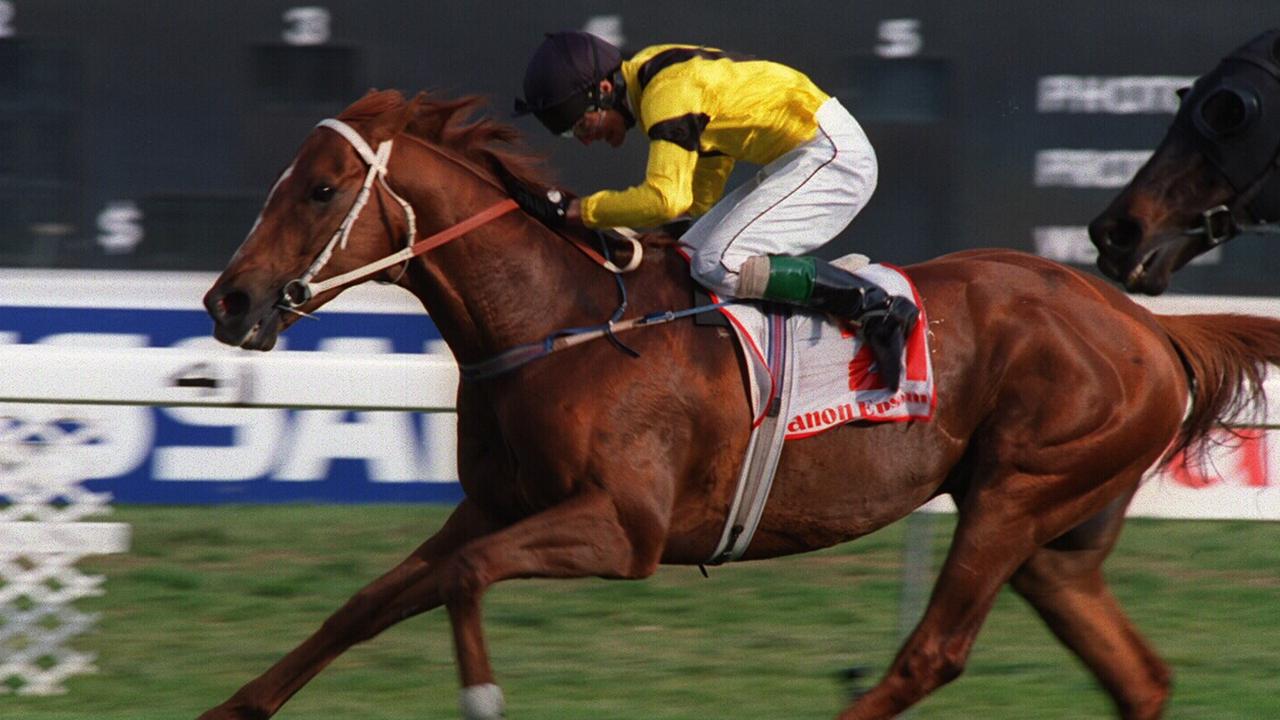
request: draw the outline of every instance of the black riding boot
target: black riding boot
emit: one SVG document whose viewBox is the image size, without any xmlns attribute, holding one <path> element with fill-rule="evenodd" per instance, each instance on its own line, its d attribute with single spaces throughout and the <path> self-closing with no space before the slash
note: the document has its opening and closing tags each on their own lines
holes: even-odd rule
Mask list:
<svg viewBox="0 0 1280 720">
<path fill-rule="evenodd" d="M 824 311 L 859 324 L 864 340 L 870 347 L 877 364 L 880 377 L 887 387 L 896 393 L 901 382 L 903 353 L 908 335 L 913 329 L 920 313 L 909 298 L 889 295 L 882 287 L 820 259 L 810 256 L 760 256 L 747 261 L 753 269 L 744 273 L 753 277 L 752 285 L 763 292 L 746 295 L 785 302 Z"/>
<path fill-rule="evenodd" d="M 902 378 L 902 362 L 906 339 L 914 328 L 919 315 L 918 309 L 908 298 L 901 296 L 890 296 L 882 287 L 819 259 L 815 263 L 815 275 L 811 302 L 813 307 L 850 320 L 859 324 L 865 341 L 871 349 L 876 361 L 881 379 L 890 390 L 897 392 Z"/>
</svg>

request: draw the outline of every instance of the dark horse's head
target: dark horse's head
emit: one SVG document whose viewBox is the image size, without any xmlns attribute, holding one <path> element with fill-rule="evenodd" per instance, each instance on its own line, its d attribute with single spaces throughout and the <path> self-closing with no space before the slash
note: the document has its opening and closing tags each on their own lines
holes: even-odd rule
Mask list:
<svg viewBox="0 0 1280 720">
<path fill-rule="evenodd" d="M 1182 104 L 1164 141 L 1118 197 L 1089 226 L 1090 237 L 1099 250 L 1098 266 L 1105 275 L 1122 283 L 1130 291 L 1158 295 L 1168 288 L 1172 274 L 1196 256 L 1226 241 L 1250 225 L 1280 220 L 1280 65 L 1280 29 L 1264 33 L 1230 54 L 1210 73 L 1198 79 L 1191 88 L 1181 91 Z"/>
</svg>

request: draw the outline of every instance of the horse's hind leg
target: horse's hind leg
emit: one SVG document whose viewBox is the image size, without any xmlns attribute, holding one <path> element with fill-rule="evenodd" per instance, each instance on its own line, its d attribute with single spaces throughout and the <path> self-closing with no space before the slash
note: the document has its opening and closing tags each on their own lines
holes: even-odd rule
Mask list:
<svg viewBox="0 0 1280 720">
<path fill-rule="evenodd" d="M 440 580 L 443 559 L 452 554 L 460 545 L 493 529 L 486 518 L 465 500 L 453 513 L 442 529 L 396 567 L 361 590 L 325 621 L 319 630 L 261 675 L 244 686 L 225 702 L 201 715 L 199 720 L 262 720 L 275 714 L 286 701 L 334 659 L 351 646 L 370 638 L 398 622 L 441 605 Z"/>
<path fill-rule="evenodd" d="M 888 672 L 872 689 L 855 699 L 837 720 L 883 720 L 895 717 L 931 692 L 960 675 L 973 642 L 1003 583 L 1033 548 L 1015 549 L 1007 537 L 1002 537 L 1001 522 L 975 522 L 961 515 L 954 538 L 924 615 L 895 658 Z"/>
<path fill-rule="evenodd" d="M 1170 672 L 1164 663 L 1137 633 L 1106 586 L 1100 568 L 1118 536 L 1127 502 L 1126 498 L 1115 502 L 1094 518 L 1039 550 L 1018 569 L 1011 581 L 1014 588 L 1034 607 L 1057 637 L 1085 663 L 1112 697 L 1122 717 L 1131 720 L 1159 719 L 1169 694 Z"/>
<path fill-rule="evenodd" d="M 1009 472 L 974 491 L 959 503 L 959 519 L 949 552 L 923 617 L 906 641 L 885 676 L 872 689 L 852 702 L 838 720 L 879 720 L 893 718 L 937 688 L 961 675 L 974 641 L 1003 584 L 1044 544 L 1100 510 L 1118 492 L 1114 483 L 1097 484 L 1085 488 L 1073 487 L 1060 475 L 1040 476 Z"/>
</svg>

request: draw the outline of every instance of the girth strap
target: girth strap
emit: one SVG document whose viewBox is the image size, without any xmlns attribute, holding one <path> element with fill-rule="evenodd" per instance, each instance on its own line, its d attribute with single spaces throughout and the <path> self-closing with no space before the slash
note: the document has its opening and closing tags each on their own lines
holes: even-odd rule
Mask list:
<svg viewBox="0 0 1280 720">
<path fill-rule="evenodd" d="M 789 415 L 789 404 L 794 380 L 793 343 L 789 328 L 790 312 L 785 309 L 775 309 L 769 316 L 768 365 L 773 378 L 773 391 L 763 420 L 752 432 L 738 484 L 720 541 L 706 564 L 717 565 L 741 558 L 750 545 L 762 517 L 785 441 L 785 420 Z"/>
</svg>

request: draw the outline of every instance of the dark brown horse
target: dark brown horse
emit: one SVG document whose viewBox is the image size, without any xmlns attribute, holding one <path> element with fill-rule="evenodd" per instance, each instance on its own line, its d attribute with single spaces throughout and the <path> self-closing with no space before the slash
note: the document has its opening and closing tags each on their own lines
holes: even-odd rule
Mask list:
<svg viewBox="0 0 1280 720">
<path fill-rule="evenodd" d="M 1169 694 L 1170 672 L 1127 619 L 1105 585 L 1099 566 L 1113 547 L 1139 480 L 1167 452 L 1196 446 L 1213 427 L 1256 398 L 1260 367 L 1280 357 L 1280 322 L 1243 316 L 1156 317 L 1099 280 L 1036 257 L 1005 250 L 962 252 L 908 268 L 927 307 L 940 406 L 932 422 L 849 425 L 787 445 L 749 560 L 816 550 L 856 538 L 901 518 L 935 495 L 950 494 L 960 509 L 954 539 L 923 618 L 878 684 L 838 714 L 844 720 L 892 717 L 959 675 L 1000 588 L 1009 581 L 1096 676 L 1126 718 L 1158 718 Z M 624 334 L 637 359 L 604 340 L 580 344 L 487 380 L 462 380 L 457 399 L 460 479 L 466 496 L 443 527 L 395 568 L 360 591 L 296 649 L 202 718 L 267 718 L 342 651 L 413 615 L 444 606 L 452 623 L 465 718 L 499 718 L 502 701 L 485 643 L 480 600 L 490 584 L 512 578 L 646 578 L 662 563 L 703 564 L 718 543 L 753 420 L 734 342 L 717 329 L 684 320 Z M 358 268 L 401 249 L 410 224 L 431 235 L 498 208 L 458 239 L 375 273 L 420 297 L 460 364 L 468 366 L 568 327 L 600 323 L 617 305 L 616 280 L 564 238 L 519 212 L 506 212 L 499 172 L 537 183 L 528 166 L 510 153 L 514 130 L 490 120 L 466 123 L 474 100 L 444 101 L 371 92 L 341 115 L 346 132 L 331 125 L 313 130 L 269 196 L 259 222 L 205 298 L 219 340 L 265 350 L 296 315 L 285 308 L 313 311 L 369 270 Z M 651 249 L 629 279 L 629 317 L 690 305 L 687 265 L 669 248 Z"/>
<path fill-rule="evenodd" d="M 1108 276 L 1124 284 L 1129 291 L 1158 295 L 1168 287 L 1172 274 L 1195 257 L 1242 233 L 1280 233 L 1280 135 L 1280 29 L 1266 32 L 1228 55 L 1214 71 L 1198 79 L 1192 88 L 1182 91 L 1182 104 L 1170 129 L 1151 158 L 1103 213 L 1090 224 L 1089 233 L 1100 254 L 1097 265 Z"/>
</svg>

